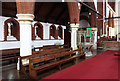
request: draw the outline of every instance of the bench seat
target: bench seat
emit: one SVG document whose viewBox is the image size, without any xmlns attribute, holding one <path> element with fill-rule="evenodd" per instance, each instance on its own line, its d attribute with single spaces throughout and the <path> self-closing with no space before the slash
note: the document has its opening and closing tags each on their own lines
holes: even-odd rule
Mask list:
<svg viewBox="0 0 120 81">
<path fill-rule="evenodd" d="M 80 50 L 74 50 L 72 51 L 61 53 L 56 54 L 52 55 L 45 56 L 41 58 L 38 58 L 30 59 L 29 67 L 31 68 L 29 68 L 30 72 L 30 76 L 31 78 L 36 79 L 37 77 L 37 73 L 39 72 L 47 69 L 58 65 L 60 70 L 61 70 L 61 64 L 62 64 L 69 61 L 75 60 L 75 58 L 78 58 L 82 56 L 86 56 L 84 54 L 80 54 L 72 56 L 72 54 L 77 53 L 75 52 Z M 55 60 L 53 62 L 46 64 L 36 67 L 34 67 L 34 64 L 40 62 L 42 59 L 42 61 L 49 60 L 47 61 L 51 60 Z M 62 59 L 58 59 L 60 58 L 62 58 Z M 64 58 L 61 57 L 66 57 Z M 50 59 L 47 59 L 48 58 Z"/>
</svg>

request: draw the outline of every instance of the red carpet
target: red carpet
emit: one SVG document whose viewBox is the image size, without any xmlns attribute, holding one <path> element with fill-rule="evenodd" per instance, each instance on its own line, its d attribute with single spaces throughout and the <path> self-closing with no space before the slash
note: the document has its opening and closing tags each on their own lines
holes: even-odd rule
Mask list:
<svg viewBox="0 0 120 81">
<path fill-rule="evenodd" d="M 109 51 L 106 51 L 100 54 L 90 58 L 77 64 L 67 68 L 54 74 L 47 77 L 42 80 L 51 79 L 58 79 L 56 80 L 63 79 L 80 79 L 78 80 L 82 79 L 119 79 L 120 77 L 119 73 L 117 72 L 120 72 L 119 70 L 120 64 L 119 65 L 120 61 L 120 60 L 119 56 L 114 56 L 114 53 L 117 51 L 113 51 L 107 50 Z M 118 59 L 119 57 L 119 61 Z M 109 80 L 105 80 L 107 81 Z"/>
</svg>

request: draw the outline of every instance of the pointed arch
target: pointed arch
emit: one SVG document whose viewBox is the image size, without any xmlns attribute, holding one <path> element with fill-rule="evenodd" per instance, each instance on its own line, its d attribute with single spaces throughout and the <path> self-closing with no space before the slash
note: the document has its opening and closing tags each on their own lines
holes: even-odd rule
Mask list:
<svg viewBox="0 0 120 81">
<path fill-rule="evenodd" d="M 7 41 L 8 30 L 8 26 L 7 23 L 11 23 L 9 22 L 13 23 L 12 27 L 11 28 L 12 33 L 11 31 L 11 33 L 19 42 L 20 38 L 20 29 L 19 22 L 13 18 L 9 18 L 11 19 L 7 19 L 4 23 L 4 40 Z"/>
<path fill-rule="evenodd" d="M 51 36 L 55 38 L 53 39 L 58 39 L 57 34 L 56 26 L 53 24 L 50 26 L 50 32 L 49 39 L 51 39 Z"/>
<path fill-rule="evenodd" d="M 36 25 L 37 26 L 39 27 L 36 29 L 37 31 L 38 38 L 39 36 L 43 41 L 43 25 L 39 22 L 38 22 L 34 24 L 34 29 Z"/>
</svg>

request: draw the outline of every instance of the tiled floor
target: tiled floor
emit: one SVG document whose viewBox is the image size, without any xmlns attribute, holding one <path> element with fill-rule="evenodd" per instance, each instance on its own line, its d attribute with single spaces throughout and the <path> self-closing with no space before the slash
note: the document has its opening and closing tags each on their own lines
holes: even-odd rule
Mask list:
<svg viewBox="0 0 120 81">
<path fill-rule="evenodd" d="M 33 81 L 28 77 L 30 76 L 26 76 L 26 75 L 22 73 L 17 70 L 16 69 L 16 64 L 12 65 L 8 67 L 5 67 L 3 71 L 2 72 L 2 77 L 3 81 L 14 81 L 18 80 L 16 81 L 20 80 L 21 81 L 26 80 L 24 81 L 28 80 L 29 81 Z M 58 67 L 55 67 L 50 70 L 44 71 L 46 72 L 41 73 L 41 76 L 40 77 L 44 78 L 45 77 L 59 71 Z M 86 59 L 80 58 L 82 59 L 76 59 L 76 63 L 72 62 L 67 63 L 63 65 L 62 64 L 62 69 L 64 69 L 68 67 L 78 63 L 91 57 L 90 55 L 90 57 L 86 57 Z M 101 53 L 102 52 L 106 50 L 92 50 L 92 54 L 94 54 L 91 56 L 94 56 Z M 38 80 L 40 79 L 42 78 L 38 78 Z M 6 68 L 8 69 L 5 69 Z"/>
</svg>

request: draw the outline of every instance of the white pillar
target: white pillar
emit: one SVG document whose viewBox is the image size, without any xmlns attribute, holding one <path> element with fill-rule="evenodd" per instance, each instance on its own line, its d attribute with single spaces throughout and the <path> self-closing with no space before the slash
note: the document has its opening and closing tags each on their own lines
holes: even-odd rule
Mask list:
<svg viewBox="0 0 120 81">
<path fill-rule="evenodd" d="M 117 26 L 117 41 L 120 42 L 120 19 L 118 19 Z M 116 6 L 115 4 L 116 8 L 116 12 L 118 15 L 119 17 L 120 15 L 120 0 L 116 0 Z"/>
<path fill-rule="evenodd" d="M 70 24 L 71 28 L 71 46 L 73 49 L 73 50 L 77 49 L 77 32 L 79 25 L 80 24 L 76 24 L 76 26 L 73 22 L 73 24 Z"/>
<path fill-rule="evenodd" d="M 17 15 L 20 25 L 20 56 L 25 56 L 33 54 L 32 53 L 32 37 L 31 34 L 32 36 L 31 28 L 32 22 L 34 18 L 34 15 L 32 14 L 17 14 L 16 17 Z"/>
<path fill-rule="evenodd" d="M 49 32 L 50 28 L 49 30 L 51 24 L 47 23 L 43 25 L 43 39 L 49 39 L 49 35 L 50 31 Z"/>
<path fill-rule="evenodd" d="M 32 30 L 31 32 L 32 29 L 31 28 L 32 22 L 34 18 L 34 15 L 32 14 L 19 14 L 15 15 L 18 17 L 18 20 L 20 24 L 20 56 L 22 57 L 23 56 L 32 55 Z M 18 57 L 17 70 L 20 70 L 20 60 Z M 22 62 L 24 64 L 28 64 L 29 62 L 29 60 L 27 59 L 23 59 Z"/>
</svg>

